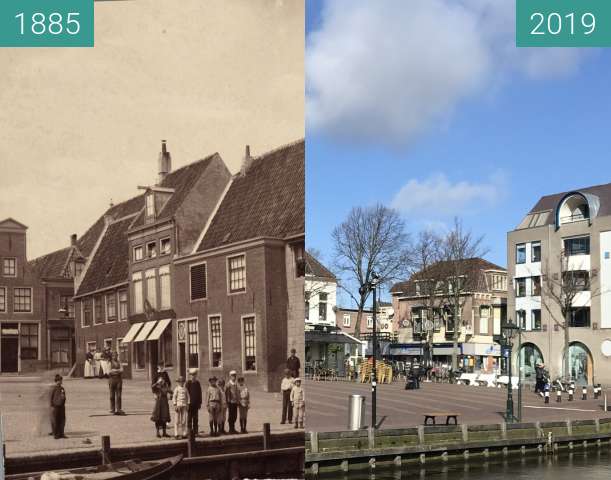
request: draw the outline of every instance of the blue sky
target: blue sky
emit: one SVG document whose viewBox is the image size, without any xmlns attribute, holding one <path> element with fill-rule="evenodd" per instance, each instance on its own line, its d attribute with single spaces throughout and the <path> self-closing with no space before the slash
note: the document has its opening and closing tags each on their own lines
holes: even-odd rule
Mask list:
<svg viewBox="0 0 611 480">
<path fill-rule="evenodd" d="M 439 13 L 428 9 L 432 3 L 443 9 L 446 0 L 398 2 L 388 0 L 371 7 L 352 8 L 350 2 L 325 9 L 324 1 L 307 2 L 307 88 L 308 92 L 306 209 L 308 246 L 321 250 L 325 261 L 331 260 L 333 248 L 330 233 L 353 206 L 382 202 L 400 209 L 413 233 L 429 225 L 442 229 L 457 213 L 474 233 L 485 237 L 489 260 L 506 266 L 506 234 L 516 226 L 541 195 L 597 184 L 611 182 L 611 138 L 608 115 L 611 110 L 611 64 L 608 51 L 576 49 L 516 49 L 513 44 L 510 3 L 482 0 L 463 0 L 467 7 L 454 10 L 440 21 L 444 32 L 430 37 L 422 49 L 409 33 L 412 6 L 420 25 Z M 477 34 L 482 21 L 490 19 L 508 30 Z M 465 39 L 459 50 L 453 50 L 453 38 Z M 363 44 L 350 48 L 350 35 L 357 44 L 364 35 Z M 376 44 L 378 36 L 387 37 L 384 44 Z M 379 101 L 367 102 L 363 96 L 377 97 Z M 327 88 L 325 81 L 344 85 Z M 393 48 L 392 37 L 395 31 L 398 45 Z M 400 79 L 389 83 L 390 76 Z"/>
</svg>

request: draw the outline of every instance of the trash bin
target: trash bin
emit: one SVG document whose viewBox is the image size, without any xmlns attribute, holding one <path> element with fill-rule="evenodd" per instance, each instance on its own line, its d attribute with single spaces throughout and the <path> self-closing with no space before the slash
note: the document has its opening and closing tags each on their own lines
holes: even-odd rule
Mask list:
<svg viewBox="0 0 611 480">
<path fill-rule="evenodd" d="M 365 422 L 365 397 L 361 395 L 349 395 L 349 409 L 348 430 L 358 430 L 362 428 Z"/>
</svg>

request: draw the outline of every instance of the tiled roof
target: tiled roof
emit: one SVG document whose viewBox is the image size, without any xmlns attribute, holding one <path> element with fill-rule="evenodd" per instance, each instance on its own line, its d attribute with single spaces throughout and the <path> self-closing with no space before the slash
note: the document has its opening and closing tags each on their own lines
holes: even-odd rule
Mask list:
<svg viewBox="0 0 611 480">
<path fill-rule="evenodd" d="M 442 261 L 434 264 L 425 271 L 421 271 L 414 274 L 409 280 L 397 283 L 392 286 L 390 290 L 391 293 L 402 293 L 408 295 L 416 295 L 415 281 L 421 278 L 433 278 L 447 276 L 442 272 L 449 270 L 450 266 L 448 261 Z M 465 272 L 468 277 L 477 276 L 483 271 L 490 270 L 506 271 L 506 269 L 500 266 L 481 258 L 471 258 L 466 260 Z"/>
<path fill-rule="evenodd" d="M 210 164 L 212 159 L 219 154 L 216 153 L 203 159 L 199 160 L 168 174 L 159 186 L 161 187 L 174 189 L 174 192 L 164 206 L 157 216 L 157 221 L 161 221 L 172 217 L 180 206 L 189 192 Z M 144 212 L 141 213 L 131 227 L 136 227 L 144 225 Z"/>
<path fill-rule="evenodd" d="M 305 146 L 302 140 L 269 152 L 253 159 L 245 174 L 238 174 L 234 176 L 232 183 L 206 233 L 198 248 L 201 251 L 253 238 L 264 237 L 285 238 L 305 234 L 305 179 L 304 164 Z"/>
<path fill-rule="evenodd" d="M 314 257 L 310 253 L 306 252 L 306 275 L 312 277 L 328 279 L 336 282 L 336 276 L 323 265 Z"/>
<path fill-rule="evenodd" d="M 128 260 L 129 249 L 127 233 L 128 229 L 134 218 L 135 217 L 131 216 L 110 224 L 107 229 L 101 242 L 91 262 L 79 287 L 77 294 L 80 295 L 105 288 L 126 281 L 128 277 L 129 258 Z"/>
<path fill-rule="evenodd" d="M 73 247 L 67 247 L 37 258 L 29 262 L 30 267 L 34 269 L 39 277 L 44 278 L 60 278 L 64 277 L 64 269 L 73 251 Z"/>
</svg>

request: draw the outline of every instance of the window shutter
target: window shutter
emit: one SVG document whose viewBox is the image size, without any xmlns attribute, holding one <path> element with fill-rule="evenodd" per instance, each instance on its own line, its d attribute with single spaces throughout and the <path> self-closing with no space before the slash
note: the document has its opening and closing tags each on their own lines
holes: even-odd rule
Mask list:
<svg viewBox="0 0 611 480">
<path fill-rule="evenodd" d="M 206 298 L 207 294 L 206 269 L 206 264 L 200 264 L 202 265 L 191 266 L 191 300 Z"/>
</svg>

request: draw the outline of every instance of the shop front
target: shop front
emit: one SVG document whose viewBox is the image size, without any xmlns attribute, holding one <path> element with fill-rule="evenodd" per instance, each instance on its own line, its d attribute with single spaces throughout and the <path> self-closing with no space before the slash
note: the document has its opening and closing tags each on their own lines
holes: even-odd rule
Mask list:
<svg viewBox="0 0 611 480">
<path fill-rule="evenodd" d="M 122 345 L 132 345 L 132 376 L 135 378 L 144 378 L 151 379 L 155 376 L 158 366 L 161 366 L 168 370 L 173 369 L 174 363 L 173 358 L 172 325 L 172 319 L 162 319 L 136 323 L 132 324 L 129 330 L 121 342 Z"/>
<path fill-rule="evenodd" d="M 336 331 L 332 332 L 316 330 L 305 331 L 306 358 L 305 371 L 308 376 L 317 374 L 332 372 L 340 376 L 345 376 L 347 367 L 351 361 L 350 354 L 350 346 L 361 346 L 362 344 L 359 340 L 341 331 Z"/>
<path fill-rule="evenodd" d="M 462 344 L 463 366 L 470 372 L 496 373 L 500 371 L 500 364 L 499 360 L 501 355 L 501 349 L 499 344 L 493 343 L 473 343 L 467 342 Z"/>
</svg>

